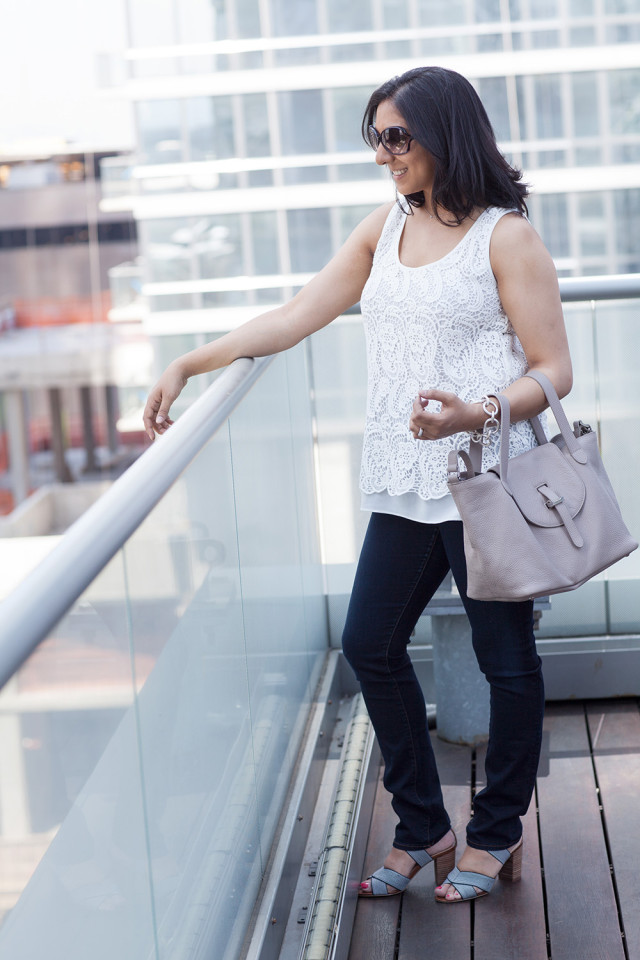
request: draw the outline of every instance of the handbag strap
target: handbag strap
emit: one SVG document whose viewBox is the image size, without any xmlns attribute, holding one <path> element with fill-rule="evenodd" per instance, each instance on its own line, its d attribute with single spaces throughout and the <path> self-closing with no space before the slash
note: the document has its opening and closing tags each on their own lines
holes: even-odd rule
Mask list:
<svg viewBox="0 0 640 960">
<path fill-rule="evenodd" d="M 542 388 L 571 456 L 578 462 L 584 464 L 587 460 L 586 455 L 578 443 L 575 435 L 571 428 L 556 391 L 548 377 L 539 371 L 527 371 L 526 376 L 536 381 Z M 508 399 L 504 394 L 491 394 L 500 405 L 500 476 L 506 490 L 511 494 L 507 479 L 509 454 L 510 406 Z M 469 450 L 469 456 L 473 473 L 477 474 L 481 472 L 483 442 L 471 439 Z M 537 415 L 529 420 L 538 444 L 542 445 L 548 442 Z"/>
<path fill-rule="evenodd" d="M 543 389 L 551 410 L 556 420 L 562 436 L 573 459 L 582 464 L 587 463 L 587 458 L 571 428 L 556 391 L 551 382 L 544 374 L 536 370 L 526 372 L 525 376 L 535 380 Z"/>
</svg>

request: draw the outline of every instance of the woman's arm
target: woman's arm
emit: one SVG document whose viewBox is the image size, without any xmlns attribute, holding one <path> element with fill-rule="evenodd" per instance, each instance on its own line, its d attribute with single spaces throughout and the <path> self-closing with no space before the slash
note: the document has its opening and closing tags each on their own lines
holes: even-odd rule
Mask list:
<svg viewBox="0 0 640 960">
<path fill-rule="evenodd" d="M 149 395 L 143 416 L 146 433 L 153 440 L 154 432 L 163 433 L 172 422 L 169 416 L 170 407 L 191 376 L 225 367 L 237 358 L 267 356 L 290 348 L 312 333 L 325 326 L 358 301 L 370 272 L 374 252 L 390 207 L 388 203 L 373 212 L 359 224 L 327 266 L 304 287 L 290 302 L 255 318 L 220 338 L 179 357 L 168 366 Z"/>
<path fill-rule="evenodd" d="M 570 391 L 572 384 L 572 370 L 556 272 L 550 255 L 536 232 L 526 219 L 514 214 L 502 217 L 493 231 L 490 250 L 491 263 L 504 309 L 523 347 L 530 368 L 547 374 L 561 399 Z M 466 404 L 453 394 L 427 389 L 414 404 L 410 427 L 415 436 L 422 426 L 422 439 L 434 439 L 460 432 L 482 428 L 486 419 L 481 403 Z M 512 422 L 528 419 L 540 413 L 548 405 L 542 388 L 532 379 L 523 376 L 503 391 L 510 401 Z M 439 415 L 423 412 L 420 398 L 439 400 L 443 406 Z"/>
</svg>

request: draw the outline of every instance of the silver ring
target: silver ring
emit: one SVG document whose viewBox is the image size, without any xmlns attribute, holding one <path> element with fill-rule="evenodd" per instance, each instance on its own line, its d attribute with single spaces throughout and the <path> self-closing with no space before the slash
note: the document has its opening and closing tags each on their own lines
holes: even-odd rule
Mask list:
<svg viewBox="0 0 640 960">
<path fill-rule="evenodd" d="M 421 438 L 423 434 L 423 429 L 421 426 L 417 434 L 417 438 Z"/>
</svg>

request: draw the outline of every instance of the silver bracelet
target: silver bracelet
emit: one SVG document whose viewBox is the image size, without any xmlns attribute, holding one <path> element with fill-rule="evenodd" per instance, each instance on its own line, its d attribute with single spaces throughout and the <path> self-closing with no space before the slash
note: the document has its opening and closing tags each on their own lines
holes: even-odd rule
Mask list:
<svg viewBox="0 0 640 960">
<path fill-rule="evenodd" d="M 478 402 L 482 403 L 483 410 L 487 417 L 482 430 L 477 430 L 470 431 L 471 439 L 485 446 L 490 444 L 492 436 L 498 433 L 500 429 L 500 422 L 497 417 L 500 407 L 496 399 L 485 395 Z"/>
</svg>

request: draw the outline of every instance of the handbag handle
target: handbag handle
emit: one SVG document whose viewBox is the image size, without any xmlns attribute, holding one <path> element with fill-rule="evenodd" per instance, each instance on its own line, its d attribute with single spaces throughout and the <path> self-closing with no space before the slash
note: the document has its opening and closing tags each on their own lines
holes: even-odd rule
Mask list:
<svg viewBox="0 0 640 960">
<path fill-rule="evenodd" d="M 545 374 L 532 369 L 523 375 L 536 381 L 541 386 L 571 456 L 578 462 L 584 465 L 587 461 L 586 455 L 580 447 L 572 430 L 554 386 Z M 507 478 L 508 474 L 510 418 L 510 402 L 504 394 L 490 394 L 499 402 L 501 415 L 500 436 L 500 477 L 506 491 L 512 495 Z M 481 473 L 482 443 L 471 439 L 469 453 L 474 473 Z M 529 420 L 539 446 L 548 442 L 537 415 Z"/>
</svg>

